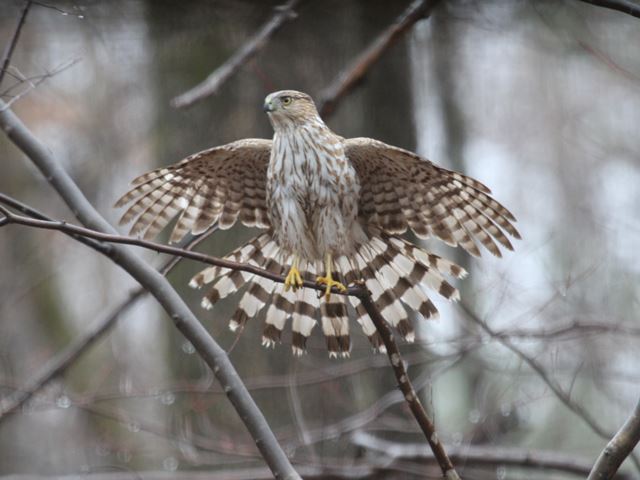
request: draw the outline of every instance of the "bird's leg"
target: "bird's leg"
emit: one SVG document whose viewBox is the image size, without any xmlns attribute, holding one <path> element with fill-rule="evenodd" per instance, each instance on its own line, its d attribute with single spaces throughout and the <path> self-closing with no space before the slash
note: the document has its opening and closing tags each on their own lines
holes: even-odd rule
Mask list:
<svg viewBox="0 0 640 480">
<path fill-rule="evenodd" d="M 330 299 L 331 291 L 332 287 L 336 286 L 335 287 L 342 292 L 344 292 L 348 289 L 340 282 L 334 280 L 332 274 L 332 257 L 331 253 L 325 253 L 325 268 L 326 276 L 324 277 L 320 276 L 316 278 L 316 283 L 322 285 L 326 285 L 325 294 L 325 298 L 327 301 Z"/>
<path fill-rule="evenodd" d="M 303 281 L 299 269 L 299 256 L 296 254 L 294 254 L 293 259 L 293 263 L 285 279 L 284 288 L 287 292 L 291 287 L 295 291 L 299 288 L 303 286 Z"/>
</svg>

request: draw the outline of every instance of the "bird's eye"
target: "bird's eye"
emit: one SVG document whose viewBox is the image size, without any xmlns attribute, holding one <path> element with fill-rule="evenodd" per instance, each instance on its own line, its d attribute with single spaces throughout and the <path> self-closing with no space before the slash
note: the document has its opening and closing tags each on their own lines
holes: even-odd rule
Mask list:
<svg viewBox="0 0 640 480">
<path fill-rule="evenodd" d="M 281 101 L 282 105 L 287 106 L 291 104 L 293 100 L 292 97 L 288 97 L 288 96 L 286 97 L 282 97 Z"/>
</svg>

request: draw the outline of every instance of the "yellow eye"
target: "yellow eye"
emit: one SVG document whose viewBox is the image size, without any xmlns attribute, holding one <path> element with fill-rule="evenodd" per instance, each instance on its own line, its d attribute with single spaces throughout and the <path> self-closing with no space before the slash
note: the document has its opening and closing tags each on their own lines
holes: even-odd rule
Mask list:
<svg viewBox="0 0 640 480">
<path fill-rule="evenodd" d="M 282 105 L 287 106 L 291 104 L 293 100 L 292 97 L 282 97 L 281 101 Z"/>
</svg>

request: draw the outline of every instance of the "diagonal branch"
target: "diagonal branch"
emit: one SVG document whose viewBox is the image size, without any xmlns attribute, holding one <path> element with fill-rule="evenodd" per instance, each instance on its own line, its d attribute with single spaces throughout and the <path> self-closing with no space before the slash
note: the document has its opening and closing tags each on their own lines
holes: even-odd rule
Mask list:
<svg viewBox="0 0 640 480">
<path fill-rule="evenodd" d="M 640 441 L 640 402 L 639 400 L 634 410 L 621 428 L 609 442 L 598 458 L 589 475 L 587 480 L 609 480 L 613 478 L 621 464 L 631 453 L 635 447 Z"/>
<path fill-rule="evenodd" d="M 5 51 L 0 69 L 0 85 L 2 84 L 5 74 L 9 67 L 13 53 L 17 44 L 21 31 L 32 3 L 32 0 L 27 0 L 21 13 L 18 23 L 10 41 Z"/>
<path fill-rule="evenodd" d="M 636 2 L 629 0 L 578 0 L 585 3 L 604 8 L 610 9 L 624 13 L 635 17 L 640 19 L 640 5 Z"/>
<path fill-rule="evenodd" d="M 359 297 L 363 305 L 376 327 L 381 336 L 400 388 L 414 416 L 418 422 L 441 469 L 444 477 L 449 480 L 459 480 L 460 478 L 446 452 L 436 432 L 435 425 L 426 412 L 411 383 L 397 345 L 390 328 L 375 306 L 369 294 Z"/>
<path fill-rule="evenodd" d="M 225 351 L 215 341 L 164 277 L 135 254 L 129 249 L 119 245 L 110 245 L 113 252 L 112 259 L 155 297 L 169 315 L 175 325 L 192 344 L 210 368 L 225 390 L 227 396 L 251 435 L 267 464 L 277 478 L 290 480 L 300 478 L 277 441 L 264 416 L 253 400 L 229 359 Z M 64 200 L 78 219 L 87 227 L 106 233 L 115 233 L 113 227 L 97 212 L 60 164 L 38 139 L 33 135 L 11 110 L 3 110 L 4 102 L 0 102 L 0 127 L 14 144 L 25 153 Z"/>
<path fill-rule="evenodd" d="M 386 51 L 400 39 L 402 35 L 410 30 L 416 22 L 429 16 L 438 0 L 416 0 L 385 30 L 347 67 L 333 81 L 320 95 L 319 111 L 322 117 L 329 117 L 335 110 L 339 101 L 360 83 L 370 69 L 382 56 Z"/>
<path fill-rule="evenodd" d="M 261 28 L 254 36 L 250 39 L 230 58 L 226 62 L 211 73 L 204 81 L 173 99 L 170 104 L 176 108 L 188 107 L 201 100 L 216 93 L 221 86 L 264 47 L 271 36 L 287 21 L 294 19 L 296 15 L 293 10 L 301 0 L 289 0 L 286 4 L 276 7 L 276 12 Z"/>
</svg>

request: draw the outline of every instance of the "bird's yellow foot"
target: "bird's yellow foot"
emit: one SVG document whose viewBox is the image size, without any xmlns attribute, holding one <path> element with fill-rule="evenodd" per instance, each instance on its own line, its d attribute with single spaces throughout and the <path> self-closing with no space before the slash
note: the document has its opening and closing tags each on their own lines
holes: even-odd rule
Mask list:
<svg viewBox="0 0 640 480">
<path fill-rule="evenodd" d="M 285 279 L 284 288 L 287 292 L 291 287 L 295 292 L 299 288 L 303 286 L 303 280 L 299 271 L 296 265 L 293 265 L 290 269 Z"/>
<path fill-rule="evenodd" d="M 333 280 L 332 276 L 329 275 L 324 277 L 320 276 L 316 278 L 316 283 L 322 285 L 326 285 L 325 294 L 325 299 L 328 301 L 330 298 L 332 287 L 336 287 L 340 292 L 346 292 L 347 288 L 341 283 L 337 281 Z"/>
</svg>

